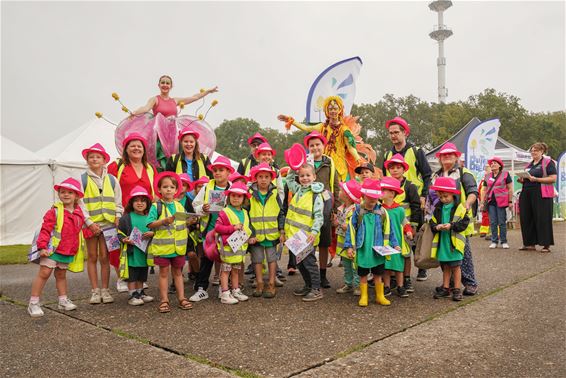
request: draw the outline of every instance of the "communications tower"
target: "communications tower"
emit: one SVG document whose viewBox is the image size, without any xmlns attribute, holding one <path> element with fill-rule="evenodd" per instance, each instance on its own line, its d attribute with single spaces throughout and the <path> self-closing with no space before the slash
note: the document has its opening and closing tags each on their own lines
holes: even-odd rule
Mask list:
<svg viewBox="0 0 566 378">
<path fill-rule="evenodd" d="M 444 55 L 444 41 L 454 33 L 443 23 L 443 12 L 452 6 L 452 1 L 446 0 L 437 0 L 429 3 L 429 9 L 438 13 L 438 24 L 434 26 L 434 30 L 429 34 L 430 37 L 438 42 L 438 56 L 437 60 L 438 76 L 438 99 L 439 103 L 445 103 L 448 95 L 448 91 L 446 87 L 446 59 Z"/>
</svg>

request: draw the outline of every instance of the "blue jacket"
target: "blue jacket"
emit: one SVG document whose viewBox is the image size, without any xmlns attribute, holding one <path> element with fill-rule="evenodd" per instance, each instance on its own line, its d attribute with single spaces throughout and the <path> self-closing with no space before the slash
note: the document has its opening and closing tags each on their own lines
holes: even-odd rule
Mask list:
<svg viewBox="0 0 566 378">
<path fill-rule="evenodd" d="M 358 216 L 360 212 L 360 205 L 357 204 L 348 227 L 345 238 L 344 248 L 353 248 L 351 237 L 351 229 L 353 226 L 355 237 L 355 243 L 356 249 L 361 249 L 364 243 L 365 229 L 365 225 L 363 221 L 358 226 Z M 384 242 L 383 230 L 383 226 L 380 214 L 374 214 L 375 220 L 375 225 L 373 241 L 373 246 L 383 246 Z M 399 246 L 399 244 L 394 231 L 394 227 L 390 227 L 390 238 L 389 236 L 390 246 L 394 248 Z M 384 210 L 379 203 L 374 207 L 374 211 L 380 212 Z"/>
</svg>

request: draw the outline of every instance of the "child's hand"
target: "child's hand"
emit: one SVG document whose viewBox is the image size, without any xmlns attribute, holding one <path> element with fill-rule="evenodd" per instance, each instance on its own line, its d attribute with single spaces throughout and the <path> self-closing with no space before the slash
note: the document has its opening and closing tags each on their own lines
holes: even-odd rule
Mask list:
<svg viewBox="0 0 566 378">
<path fill-rule="evenodd" d="M 394 247 L 395 250 L 400 251 L 401 251 L 401 247 L 399 246 L 395 246 L 397 247 Z"/>
<path fill-rule="evenodd" d="M 149 239 L 153 237 L 154 236 L 154 232 L 153 231 L 149 231 L 142 234 L 142 236 L 143 239 Z"/>
<path fill-rule="evenodd" d="M 208 204 L 204 204 L 202 208 L 203 210 L 203 212 L 208 213 L 209 213 L 210 205 Z"/>
<path fill-rule="evenodd" d="M 129 237 L 125 237 L 122 241 L 123 243 L 131 245 L 134 245 L 134 243 Z"/>
<path fill-rule="evenodd" d="M 120 217 L 116 216 L 115 218 L 115 222 L 114 222 L 116 227 L 118 227 L 119 223 Z"/>
<path fill-rule="evenodd" d="M 353 249 L 354 248 L 348 248 L 347 250 L 347 254 L 350 259 L 353 259 L 355 255 L 355 253 Z"/>
<path fill-rule="evenodd" d="M 40 257 L 48 257 L 49 255 L 49 251 L 45 249 L 41 249 L 40 252 Z"/>
<path fill-rule="evenodd" d="M 414 237 L 412 232 L 409 232 L 406 234 L 409 239 L 409 240 L 413 240 Z"/>
<path fill-rule="evenodd" d="M 285 234 L 281 234 L 279 239 L 281 243 L 285 243 L 286 242 L 286 238 Z"/>
<path fill-rule="evenodd" d="M 344 224 L 340 226 L 342 229 L 342 230 L 346 231 L 348 226 L 346 225 L 348 224 Z"/>
<path fill-rule="evenodd" d="M 337 219 L 333 219 L 332 222 L 333 227 L 338 227 L 339 225 Z"/>
<path fill-rule="evenodd" d="M 163 224 L 164 225 L 169 225 L 173 223 L 174 221 L 174 217 L 172 216 L 170 217 L 165 218 L 162 220 Z"/>
<path fill-rule="evenodd" d="M 243 225 L 241 224 L 236 224 L 238 225 L 234 225 L 234 229 L 239 231 L 243 229 Z"/>
<path fill-rule="evenodd" d="M 94 235 L 96 236 L 100 234 L 101 232 L 101 230 L 98 224 L 94 223 L 90 225 L 89 228 Z"/>
<path fill-rule="evenodd" d="M 308 233 L 307 239 L 307 243 L 311 244 L 312 243 L 314 242 L 316 236 L 314 235 L 316 234 Z"/>
<path fill-rule="evenodd" d="M 450 230 L 451 229 L 451 225 L 452 224 L 449 223 L 445 224 L 445 228 L 446 230 Z"/>
<path fill-rule="evenodd" d="M 251 237 L 253 238 L 248 239 L 248 244 L 256 244 L 257 240 L 258 239 Z"/>
</svg>

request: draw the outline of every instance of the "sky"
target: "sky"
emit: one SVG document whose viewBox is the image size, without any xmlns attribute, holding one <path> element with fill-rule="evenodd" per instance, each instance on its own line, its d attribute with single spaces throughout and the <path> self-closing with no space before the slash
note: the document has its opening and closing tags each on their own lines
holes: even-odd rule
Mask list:
<svg viewBox="0 0 566 378">
<path fill-rule="evenodd" d="M 224 120 L 240 117 L 254 118 L 263 127 L 283 128 L 276 115 L 282 113 L 303 119 L 308 90 L 319 73 L 335 62 L 358 55 L 364 62 L 357 84 L 356 103 L 375 103 L 388 93 L 398 96 L 414 95 L 426 101 L 437 102 L 437 43 L 427 36 L 438 22 L 436 13 L 429 10 L 425 2 L 31 2 L 1 2 L 1 133 L 34 152 L 93 119 L 96 110 L 117 123 L 125 116 L 110 95 L 116 91 L 131 110 L 144 105 L 150 97 L 158 94 L 157 82 L 160 75 L 167 74 L 173 77 L 172 96 L 183 97 L 195 94 L 201 88 L 219 85 L 220 91 L 210 97 L 220 101 L 206 119 L 216 127 Z M 530 112 L 565 110 L 565 2 L 453 1 L 453 6 L 444 13 L 444 23 L 455 32 L 445 43 L 448 101 L 459 101 L 490 88 L 518 96 Z M 185 108 L 184 114 L 193 114 L 193 105 Z"/>
</svg>

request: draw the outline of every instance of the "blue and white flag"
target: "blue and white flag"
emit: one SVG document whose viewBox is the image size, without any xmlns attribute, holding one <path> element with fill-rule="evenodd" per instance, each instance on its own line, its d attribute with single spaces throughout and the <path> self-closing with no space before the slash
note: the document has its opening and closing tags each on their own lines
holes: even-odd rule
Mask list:
<svg viewBox="0 0 566 378">
<path fill-rule="evenodd" d="M 473 174 L 477 182 L 483 178 L 484 172 L 484 167 L 486 166 L 489 159 L 494 156 L 496 142 L 497 142 L 500 125 L 499 119 L 493 119 L 481 123 L 474 127 L 470 132 L 467 139 L 465 155 L 466 166 Z"/>
<path fill-rule="evenodd" d="M 324 99 L 330 96 L 338 96 L 342 98 L 344 105 L 344 115 L 349 115 L 353 104 L 356 92 L 356 81 L 363 63 L 360 57 L 353 57 L 338 62 L 328 67 L 316 78 L 309 91 L 306 106 L 306 123 L 318 123 L 323 122 L 326 118 L 323 107 Z"/>
</svg>

